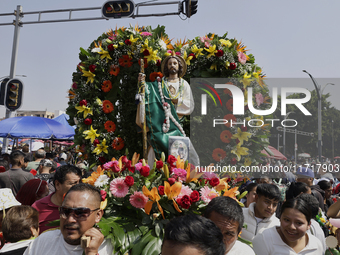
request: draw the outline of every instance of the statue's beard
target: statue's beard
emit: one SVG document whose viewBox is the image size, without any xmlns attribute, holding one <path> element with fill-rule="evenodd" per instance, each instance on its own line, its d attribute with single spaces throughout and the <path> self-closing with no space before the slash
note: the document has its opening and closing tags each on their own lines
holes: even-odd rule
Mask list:
<svg viewBox="0 0 340 255">
<path fill-rule="evenodd" d="M 177 74 L 178 72 L 179 71 L 175 68 L 171 68 L 169 71 L 170 74 Z"/>
</svg>

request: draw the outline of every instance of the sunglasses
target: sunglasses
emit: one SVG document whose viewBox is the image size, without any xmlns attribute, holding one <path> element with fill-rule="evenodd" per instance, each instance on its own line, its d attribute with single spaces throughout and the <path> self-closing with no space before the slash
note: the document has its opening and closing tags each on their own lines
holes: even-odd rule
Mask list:
<svg viewBox="0 0 340 255">
<path fill-rule="evenodd" d="M 92 210 L 89 208 L 82 207 L 78 208 L 71 208 L 63 207 L 59 207 L 59 212 L 60 216 L 64 218 L 64 219 L 68 218 L 71 213 L 72 213 L 75 218 L 80 219 L 85 219 L 91 215 L 94 212 L 100 209 L 101 208 L 99 208 Z"/>
</svg>

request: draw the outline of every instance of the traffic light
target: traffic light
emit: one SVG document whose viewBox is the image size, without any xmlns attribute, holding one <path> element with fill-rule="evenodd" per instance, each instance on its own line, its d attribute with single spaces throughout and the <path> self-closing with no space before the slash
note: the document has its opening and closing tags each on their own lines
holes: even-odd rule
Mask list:
<svg viewBox="0 0 340 255">
<path fill-rule="evenodd" d="M 117 0 L 113 1 L 108 1 L 103 5 L 102 10 L 102 16 L 105 18 L 114 18 L 129 17 L 133 15 L 135 6 L 134 2 L 131 0 Z"/>
<path fill-rule="evenodd" d="M 199 0 L 184 0 L 184 2 L 182 3 L 185 7 L 185 10 L 184 11 L 182 10 L 183 13 L 189 18 L 193 15 L 197 13 L 198 1 Z M 183 9 L 183 5 L 182 8 Z"/>
<path fill-rule="evenodd" d="M 5 86 L 5 98 L 4 103 L 6 108 L 10 111 L 14 111 L 20 108 L 21 106 L 23 90 L 23 84 L 20 80 L 16 79 L 12 79 L 8 81 Z"/>
<path fill-rule="evenodd" d="M 6 89 L 6 85 L 9 79 L 10 78 L 6 78 L 2 80 L 0 90 L 0 105 L 4 105 L 5 95 Z"/>
</svg>

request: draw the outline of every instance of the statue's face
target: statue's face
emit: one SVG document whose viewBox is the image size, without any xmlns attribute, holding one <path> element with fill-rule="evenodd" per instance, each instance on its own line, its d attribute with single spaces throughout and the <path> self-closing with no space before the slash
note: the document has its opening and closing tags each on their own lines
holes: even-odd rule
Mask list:
<svg viewBox="0 0 340 255">
<path fill-rule="evenodd" d="M 178 62 L 175 58 L 170 58 L 167 63 L 168 71 L 169 69 L 169 74 L 178 74 L 179 67 Z"/>
</svg>

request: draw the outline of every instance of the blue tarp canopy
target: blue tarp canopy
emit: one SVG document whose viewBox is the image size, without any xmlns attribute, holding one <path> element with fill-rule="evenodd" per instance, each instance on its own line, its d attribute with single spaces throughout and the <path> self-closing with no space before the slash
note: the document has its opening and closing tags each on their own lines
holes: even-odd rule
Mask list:
<svg viewBox="0 0 340 255">
<path fill-rule="evenodd" d="M 72 126 L 68 123 L 69 117 L 70 119 L 69 115 L 68 115 L 64 113 L 65 114 L 62 114 L 57 117 L 53 118 L 53 120 L 57 121 L 67 127 L 68 127 L 68 128 L 71 132 L 75 130 L 76 126 Z M 72 140 L 74 139 L 73 135 L 72 137 L 69 137 L 68 140 Z"/>
<path fill-rule="evenodd" d="M 0 137 L 13 138 L 28 138 L 51 139 L 67 139 L 74 136 L 75 132 L 73 128 L 71 129 L 68 127 L 55 120 L 41 117 L 27 116 L 17 117 L 10 118 L 0 121 Z"/>
</svg>

